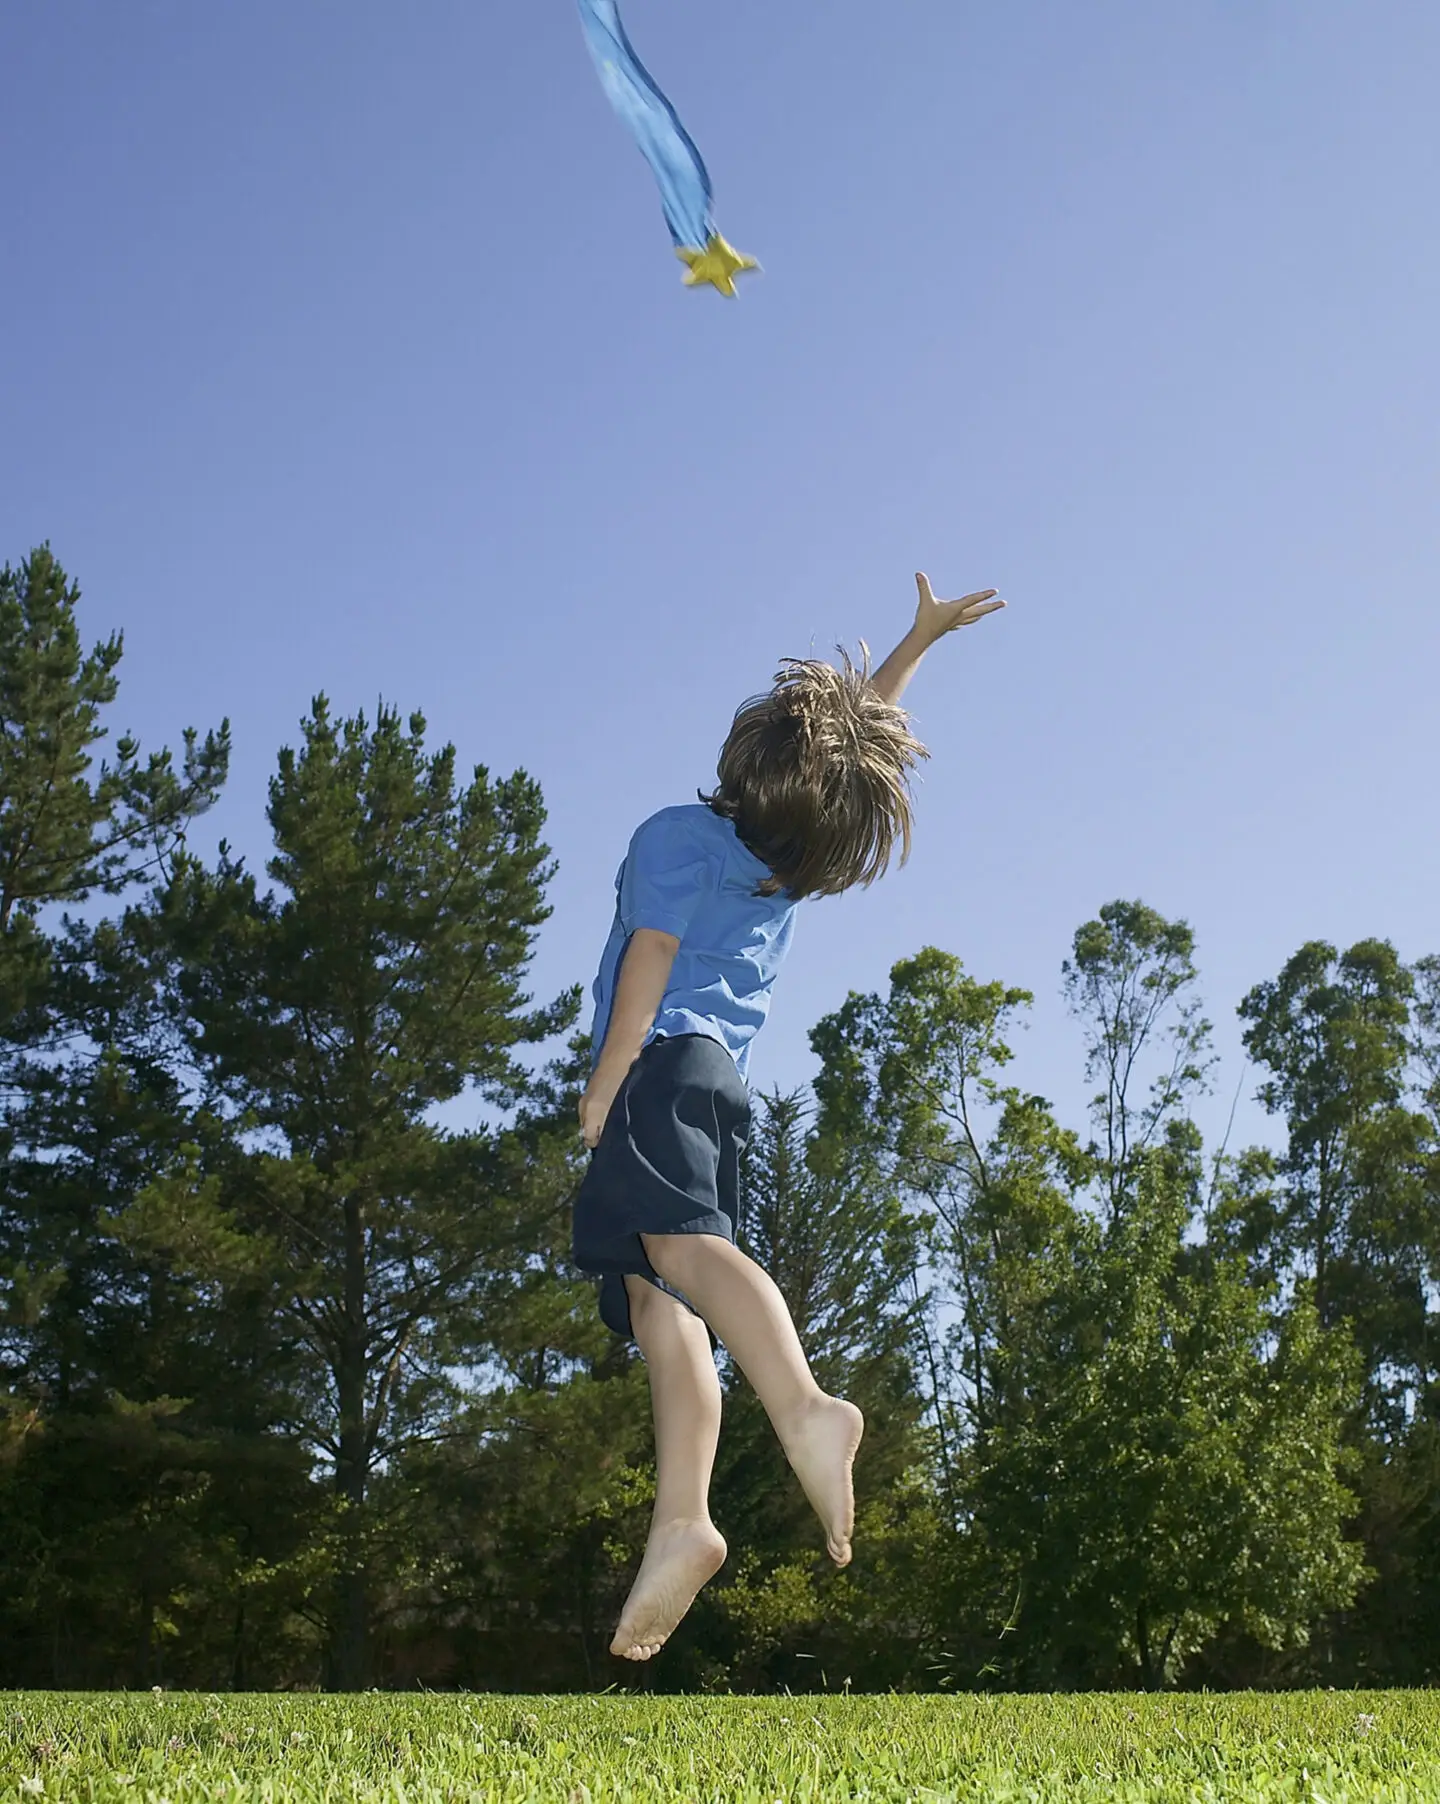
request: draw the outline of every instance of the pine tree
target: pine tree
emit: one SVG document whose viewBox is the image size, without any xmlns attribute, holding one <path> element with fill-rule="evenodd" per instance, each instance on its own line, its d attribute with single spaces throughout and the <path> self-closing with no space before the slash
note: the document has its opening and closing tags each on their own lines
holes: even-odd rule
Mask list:
<svg viewBox="0 0 1440 1804">
<path fill-rule="evenodd" d="M 916 1312 L 917 1228 L 862 1150 L 823 1140 L 803 1092 L 757 1094 L 752 1133 L 743 1162 L 738 1244 L 763 1266 L 783 1293 L 818 1382 L 862 1408 L 868 1425 L 856 1467 L 857 1554 L 854 1566 L 838 1578 L 823 1555 L 815 1522 L 757 1398 L 724 1355 L 725 1419 L 713 1490 L 713 1513 L 736 1551 L 720 1580 L 703 1593 L 688 1640 L 700 1643 L 704 1657 L 689 1668 L 692 1680 L 724 1670 L 732 1681 L 807 1687 L 817 1682 L 821 1665 L 852 1670 L 862 1663 L 901 1679 L 913 1666 L 919 1631 L 913 1619 L 913 1603 L 879 1581 L 885 1565 L 902 1561 L 911 1539 L 915 1473 L 924 1465 L 912 1364 Z"/>
<path fill-rule="evenodd" d="M 185 730 L 185 754 L 179 772 L 166 749 L 142 759 L 139 743 L 127 732 L 116 741 L 114 760 L 94 769 L 94 749 L 109 733 L 102 714 L 116 699 L 123 638 L 117 633 L 84 655 L 74 612 L 80 593 L 45 546 L 15 568 L 0 569 L 0 1032 L 13 1033 L 26 1011 L 40 1003 L 49 959 L 37 918 L 46 907 L 83 900 L 94 892 L 117 896 L 136 878 L 159 865 L 183 838 L 188 823 L 214 800 L 225 780 L 229 749 L 228 722 L 201 740 L 194 729 Z"/>
<path fill-rule="evenodd" d="M 134 1652 L 135 1599 L 123 1595 L 130 1575 L 147 1562 L 132 1532 L 126 1559 L 103 1564 L 100 1552 L 127 1514 L 125 1465 L 152 1459 L 169 1406 L 157 1392 L 165 1339 L 153 1314 L 153 1275 L 116 1245 L 108 1220 L 181 1140 L 187 1108 L 152 1036 L 144 974 L 118 952 L 112 928 L 54 916 L 94 895 L 114 896 L 174 855 L 192 819 L 213 802 L 226 776 L 228 727 L 204 736 L 188 729 L 179 770 L 167 750 L 144 757 L 132 735 L 119 738 L 112 761 L 95 762 L 117 694 L 122 641 L 117 633 L 85 655 L 75 615 L 79 592 L 45 546 L 17 567 L 0 570 L 0 1071 L 5 1095 L 0 1225 L 0 1487 L 8 1530 L 0 1549 L 0 1646 L 18 1659 L 35 1636 L 42 1673 L 56 1683 L 75 1676 L 69 1651 L 103 1649 L 120 1615 Z M 177 1464 L 194 1467 L 193 1445 Z"/>
<path fill-rule="evenodd" d="M 493 783 L 483 766 L 457 787 L 453 747 L 426 754 L 423 717 L 382 709 L 372 729 L 362 715 L 337 724 L 322 697 L 305 723 L 302 748 L 282 751 L 268 806 L 274 842 L 268 891 L 224 848 L 213 872 L 186 857 L 158 900 L 150 928 L 155 951 L 171 958 L 174 1013 L 216 1103 L 246 1130 L 244 1157 L 193 1161 L 146 1197 L 144 1231 L 154 1245 L 252 1236 L 270 1252 L 278 1318 L 306 1373 L 295 1403 L 300 1434 L 330 1474 L 336 1506 L 336 1578 L 326 1609 L 329 1684 L 347 1690 L 367 1682 L 371 1628 L 384 1567 L 378 1475 L 402 1471 L 407 1455 L 445 1427 L 457 1397 L 456 1354 L 484 1348 L 487 1298 L 512 1284 L 554 1196 L 539 1194 L 521 1143 L 502 1129 L 443 1130 L 432 1111 L 470 1088 L 502 1110 L 524 1096 L 528 1077 L 514 1050 L 566 1028 L 578 1009 L 578 991 L 536 1010 L 521 987 L 550 876 L 539 789 L 522 771 Z"/>
</svg>

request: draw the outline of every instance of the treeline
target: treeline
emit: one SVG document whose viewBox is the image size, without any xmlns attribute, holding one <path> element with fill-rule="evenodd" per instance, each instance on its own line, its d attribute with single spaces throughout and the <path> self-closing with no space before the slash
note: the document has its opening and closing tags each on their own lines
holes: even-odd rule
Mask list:
<svg viewBox="0 0 1440 1804">
<path fill-rule="evenodd" d="M 272 853 L 262 875 L 224 847 L 207 863 L 186 837 L 226 782 L 229 730 L 187 731 L 179 758 L 122 740 L 99 762 L 122 645 L 82 646 L 71 582 L 44 548 L 0 577 L 0 1040 L 4 1093 L 0 1228 L 0 1685 L 314 1686 L 915 1688 L 1424 1683 L 1440 1678 L 1440 1461 L 1435 1288 L 1440 1271 L 1440 958 L 1407 965 L 1383 939 L 1340 950 L 1312 941 L 1239 1002 L 1246 1047 L 1284 1150 L 1206 1148 L 1191 1115 L 1213 1072 L 1190 929 L 1138 903 L 1112 903 L 1078 930 L 1062 978 L 1086 1045 L 1092 1119 L 1077 1128 L 1009 1080 L 1009 1037 L 1031 999 L 928 947 L 816 1026 L 814 1093 L 760 1096 L 745 1178 L 745 1242 L 782 1285 L 822 1379 L 866 1408 L 856 1563 L 835 1573 L 751 1393 L 729 1375 L 713 1509 L 735 1552 L 660 1661 L 637 1673 L 604 1651 L 643 1541 L 653 1478 L 644 1369 L 597 1321 L 589 1282 L 568 1266 L 568 1204 L 582 1161 L 574 1107 L 586 1060 L 579 987 L 538 1004 L 524 986 L 551 875 L 540 789 L 525 773 L 458 772 L 453 749 L 428 750 L 420 716 L 337 719 L 320 699 L 269 784 Z M 485 1100 L 487 1125 L 459 1132 L 436 1113 L 463 1093 Z"/>
</svg>

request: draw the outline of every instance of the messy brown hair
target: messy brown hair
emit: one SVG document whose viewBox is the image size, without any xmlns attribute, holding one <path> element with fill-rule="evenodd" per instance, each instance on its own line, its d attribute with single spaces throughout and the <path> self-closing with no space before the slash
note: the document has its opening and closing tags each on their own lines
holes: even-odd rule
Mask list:
<svg viewBox="0 0 1440 1804">
<path fill-rule="evenodd" d="M 917 761 L 930 755 L 910 730 L 908 714 L 882 698 L 870 683 L 868 648 L 861 642 L 862 663 L 858 669 L 841 646 L 842 668 L 821 661 L 783 660 L 772 690 L 741 705 L 717 762 L 718 789 L 698 799 L 734 824 L 741 841 L 770 868 L 756 893 L 771 896 L 787 891 L 793 899 L 837 894 L 857 884 L 868 885 L 886 870 L 898 840 L 902 865 L 910 854 L 912 822 L 909 776 Z"/>
</svg>

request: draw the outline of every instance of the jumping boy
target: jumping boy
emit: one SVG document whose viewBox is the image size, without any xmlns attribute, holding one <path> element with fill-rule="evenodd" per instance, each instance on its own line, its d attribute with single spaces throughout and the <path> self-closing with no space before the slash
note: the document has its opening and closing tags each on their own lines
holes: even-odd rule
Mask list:
<svg viewBox="0 0 1440 1804">
<path fill-rule="evenodd" d="M 634 1661 L 652 1658 L 726 1559 L 726 1543 L 709 1517 L 708 1494 L 722 1414 L 712 1334 L 754 1387 L 826 1535 L 829 1556 L 841 1567 L 850 1561 L 854 1518 L 852 1465 L 865 1426 L 859 1408 L 819 1389 L 783 1298 L 767 1274 L 735 1246 L 740 1160 L 751 1124 L 746 1079 L 750 1042 L 766 1018 L 773 981 L 790 943 L 796 902 L 870 883 L 885 870 L 898 840 L 903 864 L 911 839 L 910 771 L 925 752 L 898 700 L 931 643 L 1005 605 L 992 589 L 938 602 L 922 573 L 914 625 L 877 671 L 786 659 L 772 691 L 741 706 L 719 757 L 717 789 L 696 803 L 663 809 L 638 827 L 617 879 L 617 910 L 595 983 L 594 1064 L 580 1107 L 581 1130 L 593 1157 L 573 1207 L 576 1264 L 601 1275 L 600 1312 L 612 1330 L 639 1343 L 651 1385 L 658 1483 L 646 1550 L 610 1649 Z"/>
</svg>

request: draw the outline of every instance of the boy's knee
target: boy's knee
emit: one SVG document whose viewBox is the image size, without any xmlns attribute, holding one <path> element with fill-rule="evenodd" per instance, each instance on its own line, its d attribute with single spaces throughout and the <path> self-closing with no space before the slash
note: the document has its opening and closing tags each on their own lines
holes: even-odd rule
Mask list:
<svg viewBox="0 0 1440 1804">
<path fill-rule="evenodd" d="M 679 1275 L 687 1269 L 693 1249 L 687 1244 L 695 1237 L 683 1235 L 641 1235 L 642 1244 L 653 1268 L 661 1277 L 683 1289 Z"/>
<path fill-rule="evenodd" d="M 687 1290 L 687 1279 L 720 1249 L 731 1250 L 730 1243 L 720 1236 L 707 1233 L 680 1233 L 667 1235 L 642 1235 L 641 1240 L 652 1267 L 661 1277 L 681 1291 Z"/>
<path fill-rule="evenodd" d="M 646 1317 L 652 1313 L 658 1300 L 664 1297 L 664 1293 L 645 1277 L 638 1274 L 626 1274 L 624 1281 L 632 1320 Z"/>
</svg>

